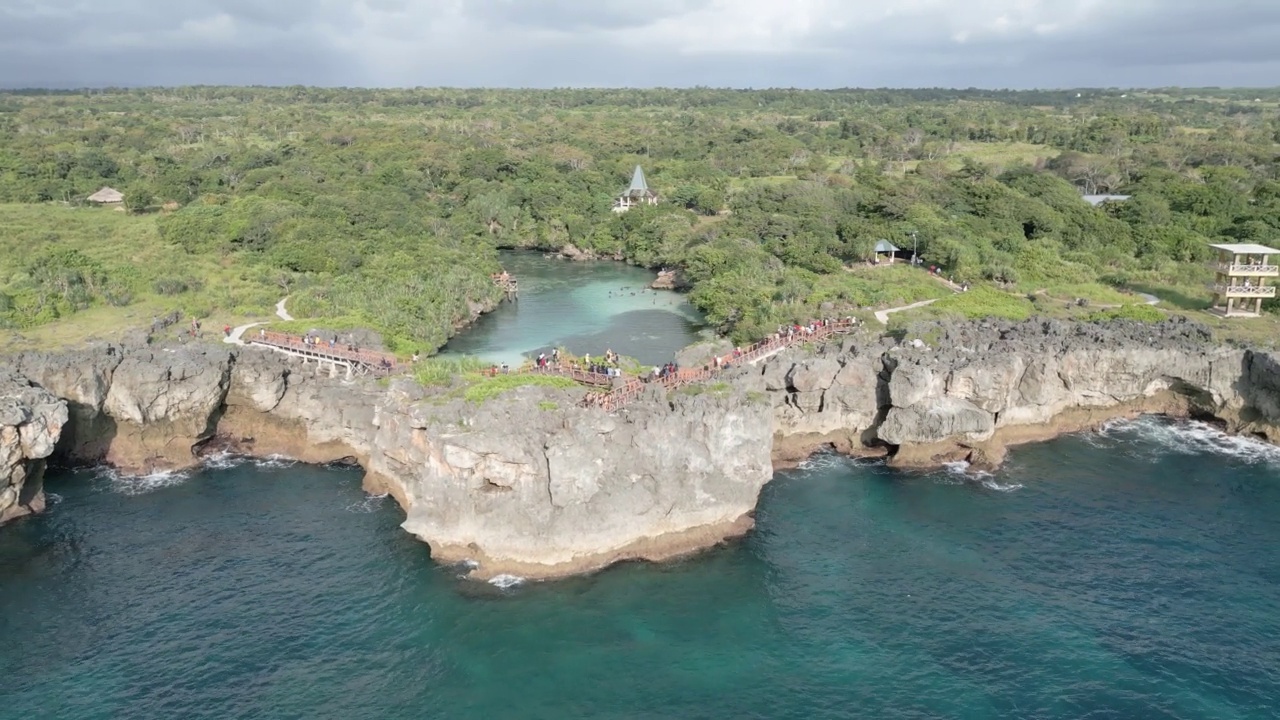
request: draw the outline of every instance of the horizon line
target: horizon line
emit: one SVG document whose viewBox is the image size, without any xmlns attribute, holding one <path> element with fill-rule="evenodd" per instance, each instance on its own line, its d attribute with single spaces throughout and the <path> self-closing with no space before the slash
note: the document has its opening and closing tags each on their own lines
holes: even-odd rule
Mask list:
<svg viewBox="0 0 1280 720">
<path fill-rule="evenodd" d="M 1141 86 L 1080 86 L 1036 87 L 956 86 L 934 85 L 812 87 L 784 86 L 722 86 L 704 85 L 670 86 L 663 85 L 641 86 L 571 85 L 555 86 L 449 85 L 425 86 L 370 85 L 276 84 L 223 84 L 201 83 L 169 85 L 143 84 L 83 84 L 49 82 L 45 84 L 0 84 L 0 93 L 41 92 L 69 93 L 74 92 L 195 89 L 300 89 L 412 91 L 497 91 L 501 92 L 632 91 L 656 91 L 679 92 L 702 91 L 826 93 L 835 92 L 934 91 L 1020 93 L 1047 92 L 1145 92 L 1174 90 L 1185 91 L 1250 91 L 1280 90 L 1280 85 L 1198 86 L 1163 85 Z"/>
</svg>

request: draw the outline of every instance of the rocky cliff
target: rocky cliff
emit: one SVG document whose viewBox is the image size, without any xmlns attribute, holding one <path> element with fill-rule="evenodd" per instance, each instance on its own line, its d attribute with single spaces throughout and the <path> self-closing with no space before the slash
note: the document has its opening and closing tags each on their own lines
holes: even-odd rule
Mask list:
<svg viewBox="0 0 1280 720">
<path fill-rule="evenodd" d="M 817 446 L 830 445 L 846 452 L 891 453 L 891 463 L 901 466 L 927 466 L 963 459 L 984 467 L 1000 463 L 1008 446 L 1099 425 L 1107 420 L 1147 412 L 1212 417 L 1223 421 L 1230 430 L 1276 439 L 1280 418 L 1280 359 L 1270 354 L 1216 345 L 1204 327 L 1182 320 L 1153 325 L 1119 322 L 1104 325 L 1035 320 L 1019 323 L 928 324 L 917 327 L 900 340 L 874 337 L 855 338 L 814 351 L 792 351 L 774 358 L 757 371 L 746 372 L 744 382 L 770 392 L 774 398 L 776 447 L 783 458 L 802 456 Z"/>
<path fill-rule="evenodd" d="M 68 416 L 66 403 L 45 390 L 32 384 L 26 379 L 11 372 L 0 370 L 0 523 L 34 512 L 41 512 L 44 507 L 42 480 L 46 459 L 51 455 Z"/>
<path fill-rule="evenodd" d="M 810 349 L 794 348 L 754 366 L 737 367 L 703 392 L 665 392 L 657 388 L 616 414 L 576 407 L 582 390 L 518 389 L 479 405 L 405 381 L 346 383 L 267 351 L 195 345 L 165 348 L 101 346 L 70 354 L 22 354 L 9 359 L 18 374 L 5 375 L 16 401 L 0 407 L 2 489 L 34 511 L 30 483 L 56 440 L 55 458 L 68 464 L 106 462 L 133 473 L 194 465 L 199 453 L 222 448 L 259 456 L 281 454 L 310 462 L 353 461 L 366 469 L 366 489 L 393 494 L 406 513 L 404 528 L 427 542 L 440 562 L 474 562 L 480 578 L 505 574 L 545 577 L 581 572 L 630 558 L 658 559 L 705 547 L 749 529 L 758 492 L 771 476 L 770 461 L 796 460 L 824 445 L 852 454 L 886 454 L 898 466 L 917 467 L 962 459 L 985 467 L 998 464 L 1010 444 L 1046 438 L 1142 412 L 1213 416 L 1235 431 L 1280 441 L 1280 355 L 1215 345 L 1205 329 L 1190 322 L 1085 324 L 1033 321 L 921 325 L 902 338 L 861 336 Z"/>
<path fill-rule="evenodd" d="M 411 381 L 344 383 L 264 350 L 197 346 L 160 348 L 104 346 L 69 355 L 25 354 L 11 359 L 15 368 L 69 402 L 72 417 L 59 443 L 59 457 L 70 463 L 105 462 L 132 473 L 196 465 L 199 452 L 217 448 L 263 456 L 277 453 L 316 463 L 350 459 L 367 469 L 366 488 L 394 495 L 406 512 L 405 529 L 426 541 L 441 562 L 473 562 L 480 577 L 508 574 L 545 577 L 581 572 L 629 558 L 657 559 L 689 552 L 747 531 L 758 492 L 771 476 L 769 446 L 772 424 L 769 403 L 739 391 L 694 395 L 657 393 L 615 415 L 576 407 L 581 391 L 519 389 L 481 405 L 425 391 Z"/>
</svg>

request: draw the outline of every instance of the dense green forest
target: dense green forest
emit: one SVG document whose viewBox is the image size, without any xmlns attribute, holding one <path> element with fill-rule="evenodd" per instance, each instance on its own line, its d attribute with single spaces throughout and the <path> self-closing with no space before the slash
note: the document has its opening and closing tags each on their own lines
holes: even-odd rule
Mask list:
<svg viewBox="0 0 1280 720">
<path fill-rule="evenodd" d="M 1280 228 L 1280 90 L 1088 90 L 1015 92 L 938 90 L 392 90 L 193 87 L 189 88 L 0 93 L 0 316 L 3 327 L 26 329 L 97 308 L 170 305 L 197 315 L 263 315 L 286 292 L 295 315 L 377 327 L 398 347 L 439 347 L 475 304 L 496 300 L 490 281 L 500 247 L 577 248 L 651 267 L 680 266 L 693 286 L 692 300 L 723 330 L 743 340 L 830 302 L 845 307 L 916 298 L 898 273 L 881 283 L 845 269 L 865 262 L 879 238 L 919 251 L 946 275 L 1015 293 L 1107 298 L 1133 286 L 1201 303 L 1210 241 L 1276 243 Z M 609 208 L 638 163 L 663 202 L 616 216 Z M 84 207 L 87 196 L 105 185 L 124 191 L 126 212 Z M 1124 193 L 1132 199 L 1094 208 L 1080 194 Z"/>
</svg>

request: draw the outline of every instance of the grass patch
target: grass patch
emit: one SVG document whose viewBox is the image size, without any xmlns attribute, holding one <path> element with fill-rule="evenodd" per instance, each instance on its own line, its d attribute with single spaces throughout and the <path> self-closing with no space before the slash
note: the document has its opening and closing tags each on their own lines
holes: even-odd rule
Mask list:
<svg viewBox="0 0 1280 720">
<path fill-rule="evenodd" d="M 538 404 L 539 409 L 545 411 L 553 411 L 558 409 L 558 403 L 551 401 L 540 401 Z"/>
<path fill-rule="evenodd" d="M 1019 289 L 1024 289 L 1029 293 L 1043 293 L 1051 298 L 1071 301 L 1082 299 L 1093 305 L 1123 305 L 1134 303 L 1137 299 L 1134 295 L 1125 293 L 1112 287 L 1098 283 L 1081 283 L 1079 284 L 1053 285 L 1035 285 L 1019 284 Z"/>
<path fill-rule="evenodd" d="M 1025 298 L 1007 293 L 990 286 L 978 285 L 963 293 L 956 293 L 942 299 L 927 308 L 931 312 L 946 315 L 958 315 L 968 319 L 1000 318 L 1011 320 L 1025 320 L 1033 314 L 1034 305 Z"/>
<path fill-rule="evenodd" d="M 580 387 L 573 380 L 564 377 L 539 375 L 511 374 L 492 377 L 481 377 L 475 380 L 463 392 L 464 399 L 473 403 L 482 403 L 493 399 L 504 393 L 521 387 L 534 386 L 561 389 L 569 389 Z"/>
<path fill-rule="evenodd" d="M 429 358 L 418 363 L 413 368 L 413 374 L 416 380 L 421 384 L 428 387 L 438 387 L 447 386 L 453 383 L 455 378 L 472 375 L 477 375 L 491 365 L 476 358 L 466 357 L 461 358 Z"/>
<path fill-rule="evenodd" d="M 720 396 L 729 394 L 732 390 L 732 386 L 727 383 L 718 381 L 711 383 L 696 383 L 682 387 L 677 392 L 686 395 L 694 396 L 706 394 Z"/>
<path fill-rule="evenodd" d="M 1207 289 L 1200 285 L 1182 284 L 1135 283 L 1129 286 L 1137 292 L 1143 292 L 1154 296 L 1171 306 L 1183 310 L 1205 310 L 1212 306 L 1212 298 Z"/>
<path fill-rule="evenodd" d="M 121 330 L 150 325 L 152 319 L 178 309 L 185 317 L 202 317 L 206 329 L 242 322 L 244 317 L 266 317 L 281 293 L 269 271 L 239 262 L 235 257 L 190 254 L 159 237 L 155 215 L 135 215 L 102 208 L 76 208 L 52 204 L 0 204 L 0 313 L 0 339 L 29 347 L 52 347 L 98 338 L 114 337 Z"/>
<path fill-rule="evenodd" d="M 1156 323 L 1168 318 L 1167 314 L 1157 308 L 1144 304 L 1123 305 L 1119 308 L 1109 308 L 1092 313 L 1087 317 L 1092 322 L 1105 322 L 1124 319 L 1129 320 L 1134 320 L 1147 323 Z"/>
<path fill-rule="evenodd" d="M 813 304 L 829 301 L 844 301 L 871 307 L 888 307 L 904 305 L 924 300 L 944 298 L 953 292 L 942 283 L 929 275 L 926 271 L 903 264 L 896 264 L 889 266 L 870 266 L 862 265 L 851 267 L 842 275 L 820 276 L 816 281 L 815 294 L 808 301 Z"/>
</svg>

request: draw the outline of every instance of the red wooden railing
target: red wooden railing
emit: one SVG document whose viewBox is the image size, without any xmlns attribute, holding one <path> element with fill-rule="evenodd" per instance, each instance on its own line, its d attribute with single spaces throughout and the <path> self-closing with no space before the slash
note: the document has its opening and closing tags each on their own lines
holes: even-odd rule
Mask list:
<svg viewBox="0 0 1280 720">
<path fill-rule="evenodd" d="M 727 367 L 751 362 L 787 347 L 823 339 L 852 331 L 859 323 L 854 317 L 840 320 L 813 322 L 796 330 L 794 325 L 790 333 L 778 333 L 743 350 L 735 350 L 720 357 L 717 363 L 714 358 L 705 368 L 683 369 L 657 377 L 654 382 L 669 390 L 708 380 Z M 630 379 L 625 385 L 606 392 L 594 392 L 587 395 L 581 404 L 585 407 L 597 407 L 610 411 L 635 400 L 649 384 L 639 379 Z"/>
<path fill-rule="evenodd" d="M 655 384 L 669 390 L 708 380 L 727 367 L 751 362 L 789 346 L 825 339 L 833 335 L 847 333 L 857 326 L 856 319 L 815 322 L 785 334 L 779 333 L 740 351 L 736 349 L 709 363 L 704 368 L 682 369 L 648 380 L 626 375 L 615 376 L 583 369 L 564 363 L 524 367 L 515 372 L 565 377 L 585 385 L 610 389 L 591 392 L 581 401 L 584 407 L 597 407 L 611 411 L 637 399 L 647 387 Z M 407 365 L 388 353 L 360 349 L 352 350 L 341 344 L 330 345 L 327 341 L 317 339 L 315 343 L 307 343 L 303 337 L 278 332 L 261 331 L 245 338 L 247 343 L 285 349 L 311 358 L 347 362 L 374 373 L 387 374 L 405 369 Z M 620 377 L 623 384 L 615 386 Z"/>
<path fill-rule="evenodd" d="M 329 342 L 317 339 L 314 344 L 305 342 L 304 337 L 269 331 L 260 331 L 243 338 L 248 343 L 283 349 L 316 359 L 346 362 L 363 367 L 375 373 L 389 373 L 405 368 L 393 355 L 376 351 L 360 349 L 352 350 L 340 343 L 330 346 Z"/>
</svg>

